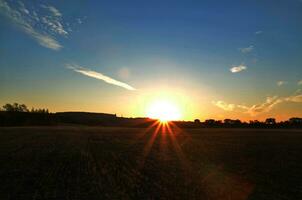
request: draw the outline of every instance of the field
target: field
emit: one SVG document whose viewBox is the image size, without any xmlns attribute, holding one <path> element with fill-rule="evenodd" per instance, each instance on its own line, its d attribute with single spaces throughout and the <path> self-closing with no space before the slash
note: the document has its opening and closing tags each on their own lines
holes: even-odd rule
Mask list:
<svg viewBox="0 0 302 200">
<path fill-rule="evenodd" d="M 173 127 L 155 127 L 147 129 L 143 128 L 116 128 L 84 127 L 44 127 L 0 128 L 0 199 L 81 199 L 85 200 L 96 199 L 257 199 L 302 199 L 302 130 L 217 129 L 180 129 Z"/>
</svg>

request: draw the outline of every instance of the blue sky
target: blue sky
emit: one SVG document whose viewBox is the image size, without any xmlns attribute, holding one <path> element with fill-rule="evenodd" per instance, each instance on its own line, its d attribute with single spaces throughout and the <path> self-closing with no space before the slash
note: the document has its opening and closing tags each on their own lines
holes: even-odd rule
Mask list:
<svg viewBox="0 0 302 200">
<path fill-rule="evenodd" d="M 35 107 L 48 107 L 52 111 L 81 110 L 122 114 L 126 116 L 139 116 L 144 115 L 143 109 L 146 96 L 159 93 L 167 93 L 171 96 L 181 96 L 186 99 L 183 106 L 188 113 L 184 119 L 203 118 L 224 118 L 261 119 L 272 115 L 282 120 L 292 115 L 302 116 L 301 102 L 302 76 L 302 2 L 298 0 L 270 1 L 114 1 L 20 1 L 0 0 L 0 103 L 15 102 L 25 103 Z"/>
</svg>

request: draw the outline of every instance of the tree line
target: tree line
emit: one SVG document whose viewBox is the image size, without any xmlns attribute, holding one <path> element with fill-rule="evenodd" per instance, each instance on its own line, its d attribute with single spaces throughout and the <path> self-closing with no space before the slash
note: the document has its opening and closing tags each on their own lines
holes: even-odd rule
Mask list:
<svg viewBox="0 0 302 200">
<path fill-rule="evenodd" d="M 43 109 L 37 108 L 32 108 L 30 111 L 28 108 L 25 104 L 21 104 L 15 103 L 11 104 L 7 103 L 8 104 L 3 105 L 1 110 L 3 111 L 10 112 L 23 112 L 40 113 L 47 113 L 48 115 L 49 111 L 48 109 L 41 108 Z"/>
<path fill-rule="evenodd" d="M 144 118 L 128 118 L 118 117 L 114 114 L 78 112 L 72 112 L 50 113 L 48 109 L 42 108 L 33 108 L 29 109 L 25 104 L 21 104 L 15 103 L 11 104 L 7 103 L 0 108 L 0 126 L 15 126 L 38 125 L 47 125 L 70 124 L 110 126 L 139 127 L 146 127 L 153 123 L 155 120 Z M 248 122 L 243 122 L 238 119 L 226 119 L 222 120 L 208 119 L 202 122 L 198 118 L 193 121 L 178 121 L 174 122 L 177 126 L 185 128 L 302 128 L 302 118 L 294 117 L 284 121 L 277 122 L 275 118 L 268 118 L 264 121 L 252 120 Z"/>
<path fill-rule="evenodd" d="M 267 118 L 267 119 L 263 121 L 255 120 L 251 120 L 248 122 L 242 122 L 241 120 L 237 119 L 229 119 L 219 120 L 211 119 L 207 119 L 203 122 L 202 122 L 198 119 L 194 119 L 194 124 L 201 127 L 214 127 L 233 128 L 231 127 L 238 128 L 302 128 L 302 118 L 297 117 L 293 117 L 289 119 L 284 121 L 277 122 L 275 118 Z M 193 125 L 191 124 L 191 126 L 195 126 Z"/>
<path fill-rule="evenodd" d="M 50 125 L 55 124 L 55 121 L 53 117 L 53 114 L 50 113 L 48 109 L 40 108 L 33 108 L 29 109 L 25 104 L 21 104 L 15 103 L 11 104 L 7 103 L 7 104 L 3 105 L 1 109 L 0 110 L 0 126 L 16 126 L 37 125 Z"/>
</svg>

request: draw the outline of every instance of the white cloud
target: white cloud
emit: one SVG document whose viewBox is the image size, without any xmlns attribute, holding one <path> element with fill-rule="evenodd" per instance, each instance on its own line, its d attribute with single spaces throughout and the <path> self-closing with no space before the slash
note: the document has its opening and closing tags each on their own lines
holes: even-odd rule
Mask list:
<svg viewBox="0 0 302 200">
<path fill-rule="evenodd" d="M 34 10 L 33 13 L 31 17 L 37 22 L 41 21 L 40 20 L 38 15 Z"/>
<path fill-rule="evenodd" d="M 47 9 L 50 13 L 50 15 L 48 16 L 43 16 L 41 20 L 42 22 L 43 23 L 48 27 L 50 31 L 56 34 L 64 35 L 64 36 L 68 35 L 68 33 L 67 29 L 65 29 L 62 23 L 62 15 L 58 9 L 53 6 L 45 5 L 41 5 L 41 7 Z"/>
<path fill-rule="evenodd" d="M 277 84 L 278 86 L 282 86 L 288 83 L 289 82 L 283 81 L 278 81 Z"/>
<path fill-rule="evenodd" d="M 277 97 L 279 96 L 267 97 L 266 99 L 263 103 L 257 104 L 251 106 L 237 105 L 233 104 L 229 104 L 225 102 L 221 101 L 213 101 L 212 103 L 216 106 L 224 110 L 230 111 L 234 111 L 237 109 L 241 109 L 241 112 L 243 109 L 243 113 L 247 113 L 251 115 L 251 116 L 255 116 L 265 112 L 268 112 L 272 110 L 273 108 L 282 103 L 289 102 L 298 103 L 302 103 L 302 94 L 296 94 L 286 97 Z"/>
<path fill-rule="evenodd" d="M 233 73 L 237 73 L 247 69 L 247 66 L 243 65 L 238 65 L 240 66 L 235 66 L 230 69 L 231 72 Z"/>
<path fill-rule="evenodd" d="M 236 106 L 234 105 L 236 104 L 227 104 L 226 102 L 222 101 L 212 101 L 212 104 L 226 111 L 233 111 Z"/>
<path fill-rule="evenodd" d="M 39 33 L 34 31 L 35 30 L 29 30 L 28 33 L 29 33 L 37 40 L 40 45 L 45 47 L 48 48 L 55 50 L 60 50 L 62 47 L 62 45 L 57 41 L 53 38 L 47 35 L 43 35 Z"/>
<path fill-rule="evenodd" d="M 84 68 L 75 64 L 66 64 L 65 66 L 68 68 L 73 70 L 74 71 L 87 76 L 104 81 L 105 82 L 114 85 L 124 88 L 128 90 L 136 90 L 136 89 L 129 85 L 125 83 L 119 81 L 107 76 L 95 71 L 93 71 L 89 69 Z"/>
<path fill-rule="evenodd" d="M 47 25 L 52 32 L 62 35 L 67 35 L 68 33 L 64 28 L 63 26 L 60 22 L 60 21 L 51 17 L 45 16 L 46 17 L 42 17 L 42 22 Z"/>
<path fill-rule="evenodd" d="M 26 14 L 30 14 L 29 11 L 25 6 L 23 2 L 19 1 L 18 4 L 19 2 L 19 10 L 24 13 Z"/>
<path fill-rule="evenodd" d="M 250 47 L 243 48 L 239 48 L 239 50 L 243 53 L 249 53 L 253 51 L 254 50 L 254 46 L 252 45 L 248 46 Z"/>
<path fill-rule="evenodd" d="M 297 81 L 299 82 L 296 84 L 301 85 L 302 85 L 302 80 L 299 80 L 301 81 Z"/>
<path fill-rule="evenodd" d="M 257 115 L 264 112 L 268 112 L 273 109 L 276 105 L 282 103 L 283 101 L 283 99 L 281 99 L 276 96 L 272 97 L 267 97 L 265 102 L 262 102 L 264 103 L 254 105 L 247 109 L 247 113 L 248 113 L 253 116 Z"/>
<path fill-rule="evenodd" d="M 54 16 L 59 17 L 63 16 L 62 15 L 58 9 L 53 6 L 45 5 L 41 5 L 41 7 L 49 10 L 53 15 Z"/>
<path fill-rule="evenodd" d="M 259 30 L 260 31 L 256 31 L 255 34 L 258 35 L 263 33 L 263 31 Z"/>
<path fill-rule="evenodd" d="M 298 103 L 302 103 L 302 94 L 297 94 L 299 95 L 288 96 L 290 97 L 285 98 L 286 101 Z"/>
<path fill-rule="evenodd" d="M 0 12 L 8 18 L 18 27 L 33 38 L 41 45 L 47 48 L 53 49 L 54 50 L 58 50 L 62 48 L 62 45 L 54 38 L 48 34 L 40 31 L 34 28 L 32 24 L 32 19 L 38 18 L 39 17 L 35 15 L 31 16 L 29 11 L 25 8 L 25 6 L 22 2 L 20 3 L 19 3 L 21 11 L 24 8 L 28 11 L 23 11 L 19 12 L 18 10 L 11 7 L 10 6 L 6 1 L 2 0 L 0 0 Z"/>
</svg>

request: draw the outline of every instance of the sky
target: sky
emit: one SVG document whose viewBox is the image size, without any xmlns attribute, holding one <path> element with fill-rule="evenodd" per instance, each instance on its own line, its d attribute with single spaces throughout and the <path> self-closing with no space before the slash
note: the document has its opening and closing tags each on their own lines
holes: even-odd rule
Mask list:
<svg viewBox="0 0 302 200">
<path fill-rule="evenodd" d="M 114 1 L 87 0 L 69 1 L 52 0 L 46 1 L 30 1 L 0 0 L 0 105 L 16 102 L 25 104 L 29 107 L 48 108 L 51 112 L 68 111 L 80 111 L 114 113 L 126 117 L 144 117 L 152 102 L 166 100 L 175 104 L 179 108 L 183 120 L 191 120 L 198 118 L 202 120 L 211 118 L 220 119 L 230 118 L 244 121 L 274 117 L 278 120 L 285 120 L 291 117 L 302 117 L 302 0 L 276 0 L 218 1 L 213 0 L 197 1 Z"/>
</svg>

